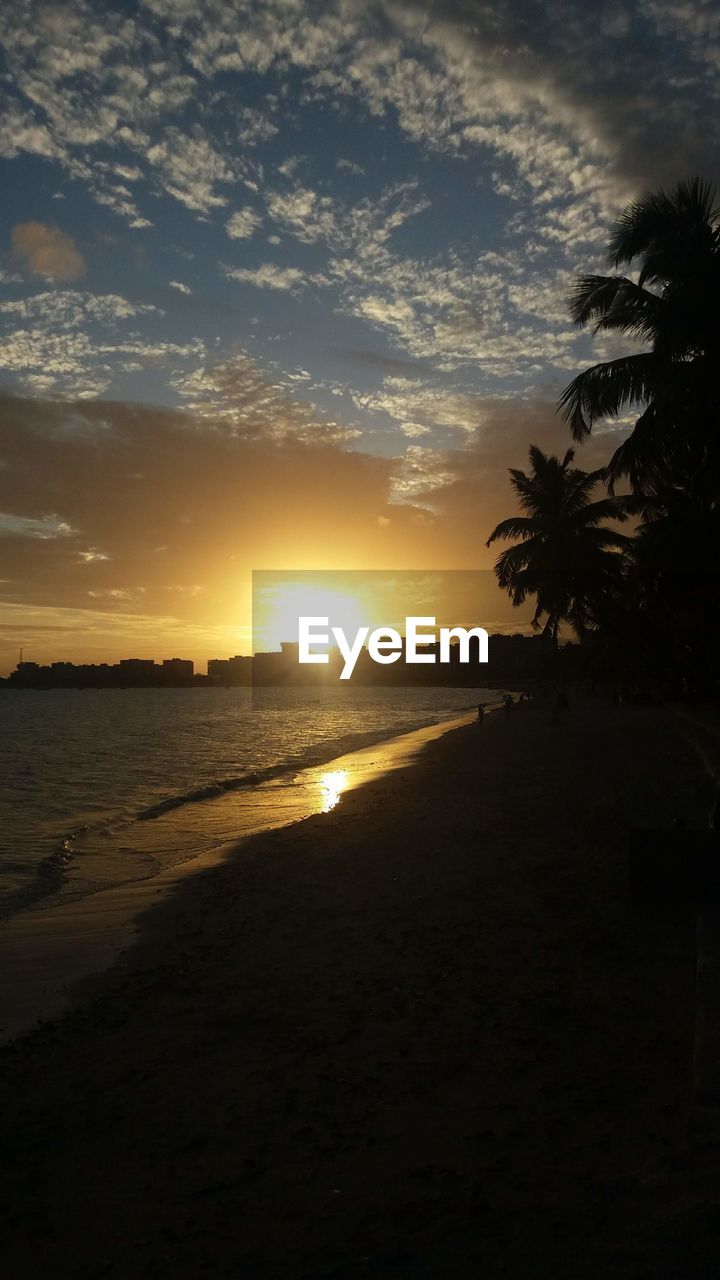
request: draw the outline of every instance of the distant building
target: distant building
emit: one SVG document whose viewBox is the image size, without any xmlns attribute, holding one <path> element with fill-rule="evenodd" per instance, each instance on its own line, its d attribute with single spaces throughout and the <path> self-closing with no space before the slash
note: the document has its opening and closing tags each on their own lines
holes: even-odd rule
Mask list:
<svg viewBox="0 0 720 1280">
<path fill-rule="evenodd" d="M 163 671 L 172 678 L 192 680 L 194 673 L 194 664 L 192 660 L 177 658 L 163 659 L 162 665 Z"/>
<path fill-rule="evenodd" d="M 280 651 L 259 653 L 254 656 L 236 655 L 227 659 L 209 659 L 207 676 L 194 675 L 193 661 L 176 657 L 164 659 L 160 665 L 150 659 L 126 658 L 115 664 L 78 664 L 57 660 L 47 667 L 34 662 L 21 662 L 2 685 L 8 688 L 156 688 L 206 686 L 234 687 L 256 685 L 276 686 L 333 684 L 339 679 L 343 661 L 337 647 L 329 651 L 327 664 L 300 665 L 298 644 L 283 643 Z M 409 665 L 403 660 L 379 667 L 364 648 L 359 656 L 352 678 L 354 684 L 371 686 L 420 685 L 484 686 L 488 681 L 510 681 L 527 677 L 543 677 L 557 668 L 557 654 L 543 635 L 493 634 L 489 638 L 489 662 L 481 665 L 473 652 L 469 663 L 459 663 L 459 645 L 451 646 L 449 664 L 438 663 L 438 645 L 424 646 L 425 652 L 437 659 L 431 664 Z M 571 652 L 568 645 L 565 661 Z"/>
<path fill-rule="evenodd" d="M 230 686 L 248 686 L 252 684 L 252 657 L 243 655 L 236 655 L 228 659 L 208 659 L 208 677 L 214 682 Z"/>
<path fill-rule="evenodd" d="M 117 664 L 100 663 L 76 664 L 65 661 L 56 661 L 47 667 L 34 663 L 21 663 L 6 682 L 9 687 L 42 689 L 61 688 L 159 688 L 171 686 L 181 687 L 192 686 L 195 682 L 193 661 L 178 658 L 166 660 L 161 666 L 152 660 L 132 658 L 120 660 Z M 204 684 L 206 677 L 199 677 L 200 682 Z"/>
<path fill-rule="evenodd" d="M 250 685 L 252 682 L 252 659 L 250 656 L 236 655 L 228 660 L 228 666 L 232 684 L 237 685 Z"/>
</svg>

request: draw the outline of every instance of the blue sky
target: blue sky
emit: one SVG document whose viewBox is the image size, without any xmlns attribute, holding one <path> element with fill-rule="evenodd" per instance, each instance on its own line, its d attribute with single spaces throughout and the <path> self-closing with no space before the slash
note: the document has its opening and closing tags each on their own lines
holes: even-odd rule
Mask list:
<svg viewBox="0 0 720 1280">
<path fill-rule="evenodd" d="M 638 191 L 692 174 L 715 177 L 720 15 L 711 3 L 662 0 L 603 3 L 451 3 L 270 0 L 153 0 L 121 3 L 31 2 L 2 8 L 0 31 L 5 51 L 1 86 L 0 395 L 48 406 L 26 434 L 74 432 L 98 442 L 98 403 L 109 405 L 104 428 L 114 433 L 129 405 L 152 421 L 153 406 L 175 412 L 175 430 L 205 431 L 209 447 L 263 450 L 313 447 L 384 459 L 382 506 L 368 520 L 408 520 L 393 509 L 406 504 L 443 539 L 458 512 L 450 509 L 469 481 L 475 486 L 478 547 L 502 509 L 500 478 L 511 461 L 520 466 L 531 436 L 563 448 L 568 434 L 552 417 L 558 394 L 579 368 L 627 349 L 573 330 L 567 318 L 566 295 L 576 272 L 602 269 L 608 223 Z M 99 534 L 36 469 L 31 482 L 14 443 L 0 472 L 8 604 L 88 609 L 87 586 L 78 576 Z M 22 521 L 54 521 L 68 558 L 64 571 L 35 562 L 49 551 Z M 105 547 L 102 591 L 133 593 L 120 541 Z M 593 466 L 609 455 L 613 442 L 601 433 L 586 452 Z M 105 604 L 123 611 L 133 597 L 105 595 Z M 13 569 L 20 549 L 23 580 Z"/>
</svg>

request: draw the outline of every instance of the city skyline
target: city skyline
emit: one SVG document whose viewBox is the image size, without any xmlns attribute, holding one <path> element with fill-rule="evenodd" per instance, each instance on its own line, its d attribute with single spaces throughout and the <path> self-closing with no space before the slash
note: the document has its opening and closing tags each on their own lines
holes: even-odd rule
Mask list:
<svg viewBox="0 0 720 1280">
<path fill-rule="evenodd" d="M 148 687 L 325 685 L 347 684 L 384 685 L 475 685 L 513 675 L 536 673 L 551 656 L 551 649 L 541 635 L 507 635 L 497 632 L 488 636 L 483 649 L 473 635 L 467 644 L 452 638 L 447 653 L 443 642 L 418 644 L 410 651 L 404 635 L 397 658 L 390 667 L 372 656 L 372 645 L 363 645 L 352 660 L 351 676 L 341 675 L 347 656 L 337 645 L 328 645 L 326 666 L 304 666 L 299 659 L 299 643 L 285 640 L 278 649 L 206 659 L 206 672 L 195 671 L 191 658 L 122 658 L 116 663 L 74 663 L 59 658 L 44 664 L 22 659 L 8 677 L 1 678 L 0 685 L 10 689 L 74 689 Z M 411 652 L 425 656 L 415 659 Z"/>
</svg>

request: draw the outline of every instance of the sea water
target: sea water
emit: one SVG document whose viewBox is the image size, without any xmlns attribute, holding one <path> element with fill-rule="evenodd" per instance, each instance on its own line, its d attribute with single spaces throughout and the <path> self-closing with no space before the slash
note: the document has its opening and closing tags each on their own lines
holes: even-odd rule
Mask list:
<svg viewBox="0 0 720 1280">
<path fill-rule="evenodd" d="M 0 700 L 0 919 L 26 908 L 38 908 L 130 880 L 142 879 L 229 841 L 243 828 L 243 816 L 260 784 L 276 781 L 269 794 L 265 784 L 264 827 L 291 808 L 293 780 L 300 770 L 417 727 L 450 719 L 480 702 L 499 702 L 500 690 L 333 688 L 251 690 L 235 688 L 2 691 Z"/>
</svg>

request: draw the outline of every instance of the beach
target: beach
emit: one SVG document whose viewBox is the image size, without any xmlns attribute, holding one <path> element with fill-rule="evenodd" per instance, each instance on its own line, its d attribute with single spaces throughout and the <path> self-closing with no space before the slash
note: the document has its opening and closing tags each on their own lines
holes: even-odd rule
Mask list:
<svg viewBox="0 0 720 1280">
<path fill-rule="evenodd" d="M 626 877 L 629 828 L 703 824 L 713 786 L 672 710 L 573 698 L 563 723 L 553 725 L 550 704 L 539 696 L 505 717 L 502 711 L 429 742 L 414 761 L 345 793 L 330 811 L 247 840 L 222 862 L 181 878 L 142 918 L 142 928 L 113 969 L 74 988 L 74 1011 L 1 1049 L 3 1108 L 1 1147 L 9 1156 L 1 1199 L 4 1266 L 10 1276 L 263 1278 L 536 1276 L 705 1277 L 720 1249 L 720 1161 L 714 1148 L 698 1148 L 691 1135 L 695 965 L 694 918 L 687 912 L 648 913 L 631 907 Z"/>
</svg>

